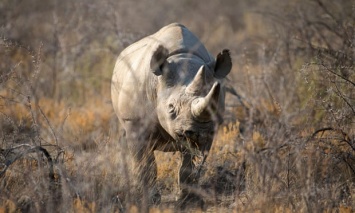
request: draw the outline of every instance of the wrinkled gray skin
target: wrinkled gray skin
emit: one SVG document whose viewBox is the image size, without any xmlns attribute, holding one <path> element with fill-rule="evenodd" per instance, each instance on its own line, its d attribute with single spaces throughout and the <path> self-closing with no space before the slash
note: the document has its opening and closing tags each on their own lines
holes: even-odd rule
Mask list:
<svg viewBox="0 0 355 213">
<path fill-rule="evenodd" d="M 195 35 L 182 25 L 174 23 L 163 28 L 154 34 L 143 39 L 127 47 L 119 56 L 114 69 L 111 88 L 113 106 L 121 124 L 125 130 L 127 145 L 136 162 L 134 170 L 141 192 L 149 196 L 149 203 L 159 203 L 160 196 L 155 187 L 157 172 L 157 168 L 153 151 L 157 150 L 169 152 L 181 151 L 182 155 L 182 163 L 179 174 L 179 183 L 182 190 L 181 201 L 191 194 L 189 188 L 197 183 L 195 175 L 195 167 L 193 160 L 198 152 L 205 154 L 209 151 L 217 125 L 221 122 L 221 115 L 224 109 L 224 93 L 222 81 L 230 71 L 232 64 L 228 49 L 222 52 L 214 59 Z"/>
</svg>

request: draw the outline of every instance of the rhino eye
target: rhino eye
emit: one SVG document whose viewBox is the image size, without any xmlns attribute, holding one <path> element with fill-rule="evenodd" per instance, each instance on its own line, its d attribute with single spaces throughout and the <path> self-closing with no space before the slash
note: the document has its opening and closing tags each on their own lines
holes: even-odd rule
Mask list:
<svg viewBox="0 0 355 213">
<path fill-rule="evenodd" d="M 176 109 L 173 104 L 169 104 L 168 107 L 168 111 L 170 115 L 171 120 L 172 119 L 174 119 L 178 116 L 177 115 Z"/>
</svg>

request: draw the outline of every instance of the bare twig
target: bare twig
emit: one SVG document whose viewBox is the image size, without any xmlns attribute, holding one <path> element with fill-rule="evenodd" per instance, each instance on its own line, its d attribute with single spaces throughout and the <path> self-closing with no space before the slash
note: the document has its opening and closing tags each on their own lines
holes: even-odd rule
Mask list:
<svg viewBox="0 0 355 213">
<path fill-rule="evenodd" d="M 354 175 L 355 173 L 355 169 L 354 165 L 351 164 L 353 163 L 349 163 L 347 159 L 344 157 L 342 159 L 347 165 L 353 173 Z"/>
<path fill-rule="evenodd" d="M 342 141 L 347 143 L 352 149 L 354 152 L 355 150 L 355 145 L 354 140 L 351 140 L 348 134 L 342 130 L 340 129 L 336 129 L 332 127 L 325 127 L 327 128 L 322 128 L 317 130 L 311 135 L 307 141 L 307 142 L 314 138 L 317 134 L 322 133 L 322 134 L 327 131 L 332 131 L 340 133 L 343 137 Z"/>
<path fill-rule="evenodd" d="M 6 150 L 4 151 L 7 153 L 16 149 L 18 149 L 24 147 L 28 148 L 28 149 L 19 154 L 12 160 L 7 161 L 6 164 L 5 168 L 0 172 L 0 177 L 2 177 L 8 168 L 15 162 L 19 159 L 28 154 L 36 152 L 42 152 L 45 156 L 47 159 L 49 166 L 49 177 L 52 181 L 53 180 L 55 179 L 53 166 L 53 162 L 51 157 L 48 151 L 42 147 L 40 146 L 32 146 L 28 144 L 21 144 L 19 145 Z"/>
<path fill-rule="evenodd" d="M 337 91 L 337 95 L 345 102 L 352 111 L 355 116 L 355 109 L 353 107 L 346 98 L 345 96 L 344 98 L 344 95 L 340 90 L 337 84 L 335 82 L 334 84 Z"/>
<path fill-rule="evenodd" d="M 39 130 L 40 132 L 39 127 L 32 108 L 31 97 L 29 96 L 27 96 L 27 106 L 30 112 L 32 120 L 32 127 L 35 133 L 35 140 L 38 139 L 39 139 L 40 135 Z M 41 140 L 38 140 L 39 144 L 40 146 L 41 144 Z"/>
<path fill-rule="evenodd" d="M 334 13 L 331 13 L 321 0 L 315 0 L 318 4 L 328 16 L 332 18 L 339 27 L 342 27 L 342 25 L 340 21 L 332 14 Z"/>
<path fill-rule="evenodd" d="M 64 118 L 60 128 L 61 132 L 63 132 L 63 129 L 66 121 L 71 114 L 71 106 L 70 108 L 69 106 L 68 111 L 65 117 Z"/>
<path fill-rule="evenodd" d="M 6 114 L 4 112 L 0 111 L 0 115 L 1 113 L 11 125 L 14 129 L 15 133 L 18 133 L 19 132 L 19 128 L 18 127 L 14 122 L 12 118 Z"/>
<path fill-rule="evenodd" d="M 54 136 L 56 146 L 59 147 L 58 143 L 58 139 L 54 130 L 47 117 L 44 113 L 40 106 L 39 105 L 37 106 L 42 116 L 45 120 L 50 129 L 52 134 L 53 134 L 53 138 Z"/>
<path fill-rule="evenodd" d="M 35 153 L 41 153 L 46 157 L 49 167 L 49 175 L 48 173 L 49 181 L 49 189 L 53 196 L 53 204 L 58 205 L 61 198 L 60 186 L 58 189 L 58 187 L 60 183 L 60 175 L 58 174 L 56 175 L 54 171 L 54 163 L 52 158 L 50 154 L 46 149 L 41 146 L 32 146 L 28 144 L 21 144 L 19 145 L 11 148 L 7 150 L 5 150 L 5 152 L 9 152 L 13 150 L 18 149 L 25 147 L 27 148 L 27 149 L 20 153 L 11 160 L 6 161 L 4 168 L 0 172 L 0 178 L 3 177 L 6 172 L 11 165 L 28 154 Z"/>
</svg>

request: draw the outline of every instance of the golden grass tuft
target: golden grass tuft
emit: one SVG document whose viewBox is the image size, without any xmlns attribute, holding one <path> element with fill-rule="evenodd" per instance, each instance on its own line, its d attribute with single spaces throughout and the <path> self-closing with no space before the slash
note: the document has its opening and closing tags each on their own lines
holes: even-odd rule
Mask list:
<svg viewBox="0 0 355 213">
<path fill-rule="evenodd" d="M 16 204 L 12 201 L 7 199 L 5 200 L 1 200 L 0 203 L 0 213 L 12 213 L 16 212 L 17 208 Z"/>
<path fill-rule="evenodd" d="M 73 208 L 74 212 L 83 213 L 92 213 L 96 212 L 96 206 L 95 202 L 90 202 L 84 201 L 78 198 L 75 198 L 73 201 Z"/>
</svg>

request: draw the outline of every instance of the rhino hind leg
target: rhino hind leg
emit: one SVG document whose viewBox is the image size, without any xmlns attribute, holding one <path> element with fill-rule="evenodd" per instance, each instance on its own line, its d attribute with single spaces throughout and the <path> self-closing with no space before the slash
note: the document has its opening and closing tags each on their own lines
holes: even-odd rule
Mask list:
<svg viewBox="0 0 355 213">
<path fill-rule="evenodd" d="M 184 209 L 189 206 L 190 207 L 195 207 L 199 208 L 204 209 L 204 201 L 201 195 L 198 190 L 198 185 L 197 172 L 196 167 L 193 161 L 195 159 L 194 158 L 191 154 L 187 153 L 182 153 L 182 162 L 181 167 L 179 173 L 179 183 L 181 192 L 177 204 L 179 208 Z"/>
</svg>

